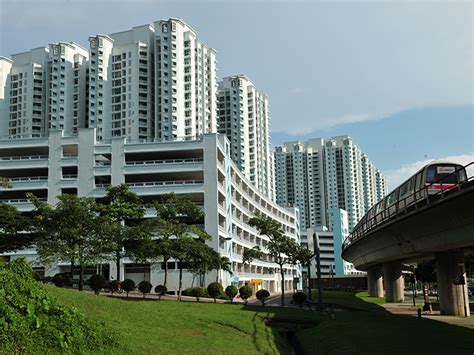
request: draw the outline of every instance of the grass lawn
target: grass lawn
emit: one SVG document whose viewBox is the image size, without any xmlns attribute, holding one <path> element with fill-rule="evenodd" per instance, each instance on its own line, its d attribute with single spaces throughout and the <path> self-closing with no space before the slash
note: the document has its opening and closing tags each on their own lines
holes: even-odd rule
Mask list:
<svg viewBox="0 0 474 355">
<path fill-rule="evenodd" d="M 48 291 L 63 303 L 75 306 L 92 318 L 105 323 L 110 329 L 116 332 L 119 343 L 117 349 L 110 349 L 110 353 L 150 354 L 154 353 L 171 354 L 288 354 L 290 349 L 280 329 L 265 325 L 265 318 L 271 318 L 276 324 L 278 319 L 297 320 L 291 325 L 299 324 L 298 338 L 307 354 L 426 354 L 472 354 L 474 349 L 474 329 L 451 325 L 426 319 L 419 321 L 415 318 L 396 316 L 384 313 L 362 311 L 362 309 L 378 306 L 371 302 L 367 302 L 365 293 L 326 292 L 324 302 L 341 303 L 361 311 L 335 311 L 335 320 L 327 315 L 320 315 L 316 312 L 289 308 L 266 307 L 206 303 L 146 300 L 129 300 L 101 296 L 48 286 Z M 380 302 L 371 297 L 369 301 Z M 306 322 L 312 323 L 303 328 Z"/>
<path fill-rule="evenodd" d="M 368 292 L 356 292 L 334 291 L 323 291 L 322 296 L 323 303 L 337 304 L 338 305 L 352 308 L 361 309 L 367 310 L 375 307 L 379 304 L 385 303 L 384 298 L 372 297 L 368 297 Z M 313 301 L 317 301 L 317 291 L 313 291 L 312 295 Z"/>
<path fill-rule="evenodd" d="M 264 317 L 275 317 L 299 319 L 315 319 L 318 315 L 314 312 L 309 312 L 292 309 L 266 308 L 225 304 L 148 300 L 133 299 L 128 300 L 101 296 L 48 286 L 48 292 L 64 304 L 72 305 L 98 321 L 104 322 L 111 329 L 118 333 L 119 347 L 110 351 L 135 354 L 216 354 L 220 353 L 235 354 L 248 354 L 265 353 L 270 354 L 289 353 L 288 345 L 278 329 L 265 325 Z"/>
<path fill-rule="evenodd" d="M 309 354 L 472 354 L 474 349 L 474 329 L 444 323 L 427 319 L 419 321 L 414 317 L 407 317 L 359 311 L 342 311 L 335 314 L 335 319 L 323 319 L 317 327 L 303 331 L 300 337 L 300 341 Z"/>
</svg>

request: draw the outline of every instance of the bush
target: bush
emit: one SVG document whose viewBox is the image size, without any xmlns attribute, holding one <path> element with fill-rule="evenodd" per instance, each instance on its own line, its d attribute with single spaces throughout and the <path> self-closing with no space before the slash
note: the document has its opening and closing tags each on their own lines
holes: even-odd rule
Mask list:
<svg viewBox="0 0 474 355">
<path fill-rule="evenodd" d="M 239 293 L 242 300 L 243 299 L 245 304 L 247 304 L 248 300 L 252 295 L 253 291 L 252 290 L 249 286 L 243 286 L 239 289 Z"/>
<path fill-rule="evenodd" d="M 117 291 L 119 290 L 119 288 L 120 282 L 116 280 L 110 280 L 106 282 L 105 287 L 108 291 L 112 294 Z"/>
<path fill-rule="evenodd" d="M 206 288 L 199 286 L 191 288 L 190 292 L 190 296 L 196 297 L 197 302 L 199 302 L 200 298 L 208 296 L 208 294 Z"/>
<path fill-rule="evenodd" d="M 298 304 L 300 307 L 301 308 L 303 304 L 306 300 L 307 299 L 307 295 L 305 293 L 301 292 L 296 292 L 292 297 L 294 303 Z"/>
<path fill-rule="evenodd" d="M 267 290 L 263 289 L 262 289 L 258 291 L 257 290 L 256 295 L 257 299 L 261 301 L 263 306 L 265 306 L 265 299 L 269 297 L 270 295 L 270 294 Z"/>
<path fill-rule="evenodd" d="M 151 292 L 152 288 L 152 284 L 149 282 L 144 280 L 139 283 L 138 286 L 139 291 L 143 293 L 143 297 L 144 299 L 146 294 Z"/>
<path fill-rule="evenodd" d="M 234 298 L 237 294 L 238 293 L 238 289 L 233 285 L 228 285 L 225 290 L 225 294 L 227 295 L 231 302 L 232 303 Z"/>
<path fill-rule="evenodd" d="M 134 291 L 136 288 L 135 282 L 133 280 L 129 279 L 125 279 L 122 283 L 123 290 L 126 292 L 128 298 L 129 295 L 129 292 Z"/>
<path fill-rule="evenodd" d="M 97 275 L 92 275 L 88 281 L 88 283 L 92 290 L 98 295 L 101 289 L 105 286 L 107 281 L 106 280 L 104 276 L 95 274 Z"/>
<path fill-rule="evenodd" d="M 57 287 L 70 287 L 72 284 L 70 276 L 68 273 L 58 273 L 53 276 L 52 281 Z"/>
<path fill-rule="evenodd" d="M 41 281 L 41 277 L 39 273 L 34 271 L 33 270 L 33 275 L 32 273 L 33 278 L 37 281 Z"/>
<path fill-rule="evenodd" d="M 0 353 L 9 354 L 74 353 L 106 352 L 110 347 L 115 345 L 115 336 L 110 330 L 87 318 L 81 313 L 72 307 L 66 307 L 61 305 L 47 293 L 43 285 L 34 280 L 30 266 L 24 259 L 18 259 L 8 263 L 0 262 Z"/>
<path fill-rule="evenodd" d="M 209 284 L 207 288 L 208 293 L 210 297 L 214 298 L 215 303 L 216 302 L 216 298 L 220 296 L 223 292 L 223 288 L 221 284 L 217 282 L 212 282 L 214 283 Z"/>
<path fill-rule="evenodd" d="M 167 292 L 167 288 L 163 285 L 157 285 L 155 288 L 155 293 L 157 293 L 159 297 L 160 301 L 161 300 L 161 296 L 166 294 Z"/>
</svg>

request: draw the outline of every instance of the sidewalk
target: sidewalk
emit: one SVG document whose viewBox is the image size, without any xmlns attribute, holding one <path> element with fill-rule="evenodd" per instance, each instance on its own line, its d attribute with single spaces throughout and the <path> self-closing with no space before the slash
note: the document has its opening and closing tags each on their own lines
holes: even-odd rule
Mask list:
<svg viewBox="0 0 474 355">
<path fill-rule="evenodd" d="M 427 312 L 423 312 L 422 318 L 426 318 L 432 320 L 444 322 L 450 324 L 472 327 L 474 328 L 474 318 L 469 318 L 453 316 L 441 316 L 439 311 L 434 310 L 431 314 Z M 394 315 L 407 316 L 417 317 L 417 311 L 418 307 L 414 307 L 410 304 L 404 303 L 387 303 L 385 304 L 380 304 L 386 311 Z"/>
</svg>

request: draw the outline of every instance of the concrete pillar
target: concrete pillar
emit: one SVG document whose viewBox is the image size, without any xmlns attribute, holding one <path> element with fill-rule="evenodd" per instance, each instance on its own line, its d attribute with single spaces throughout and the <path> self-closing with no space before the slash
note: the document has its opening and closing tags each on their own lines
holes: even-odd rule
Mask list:
<svg viewBox="0 0 474 355">
<path fill-rule="evenodd" d="M 379 265 L 378 265 L 368 268 L 367 271 L 368 293 L 369 297 L 383 297 L 383 283 L 381 266 Z"/>
<path fill-rule="evenodd" d="M 388 262 L 383 265 L 383 278 L 385 290 L 385 298 L 386 302 L 391 302 L 395 303 L 404 301 L 404 280 L 402 274 L 402 266 L 400 262 Z"/>
<path fill-rule="evenodd" d="M 454 285 L 455 279 L 456 277 L 458 282 L 461 276 L 466 282 L 466 277 L 464 261 L 464 254 L 461 252 L 445 252 L 441 253 L 435 254 L 436 262 L 436 269 L 438 288 L 440 307 L 440 311 L 442 315 L 469 316 L 470 312 L 467 290 L 467 285 Z"/>
</svg>

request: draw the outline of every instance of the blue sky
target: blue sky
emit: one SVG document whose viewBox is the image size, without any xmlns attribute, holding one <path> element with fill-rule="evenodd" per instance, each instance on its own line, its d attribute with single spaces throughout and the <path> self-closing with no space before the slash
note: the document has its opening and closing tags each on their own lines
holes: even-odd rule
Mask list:
<svg viewBox="0 0 474 355">
<path fill-rule="evenodd" d="M 405 178 L 428 159 L 452 157 L 463 162 L 474 160 L 473 45 L 473 4 L 469 1 L 344 1 L 203 1 L 47 0 L 40 1 L 0 0 L 0 54 L 5 56 L 57 41 L 74 41 L 86 46 L 88 36 L 97 33 L 112 33 L 163 18 L 180 17 L 192 26 L 204 42 L 218 50 L 218 77 L 241 73 L 247 74 L 261 91 L 270 97 L 272 141 L 274 145 L 289 140 L 350 134 L 375 163 L 389 176 L 391 188 Z"/>
</svg>

